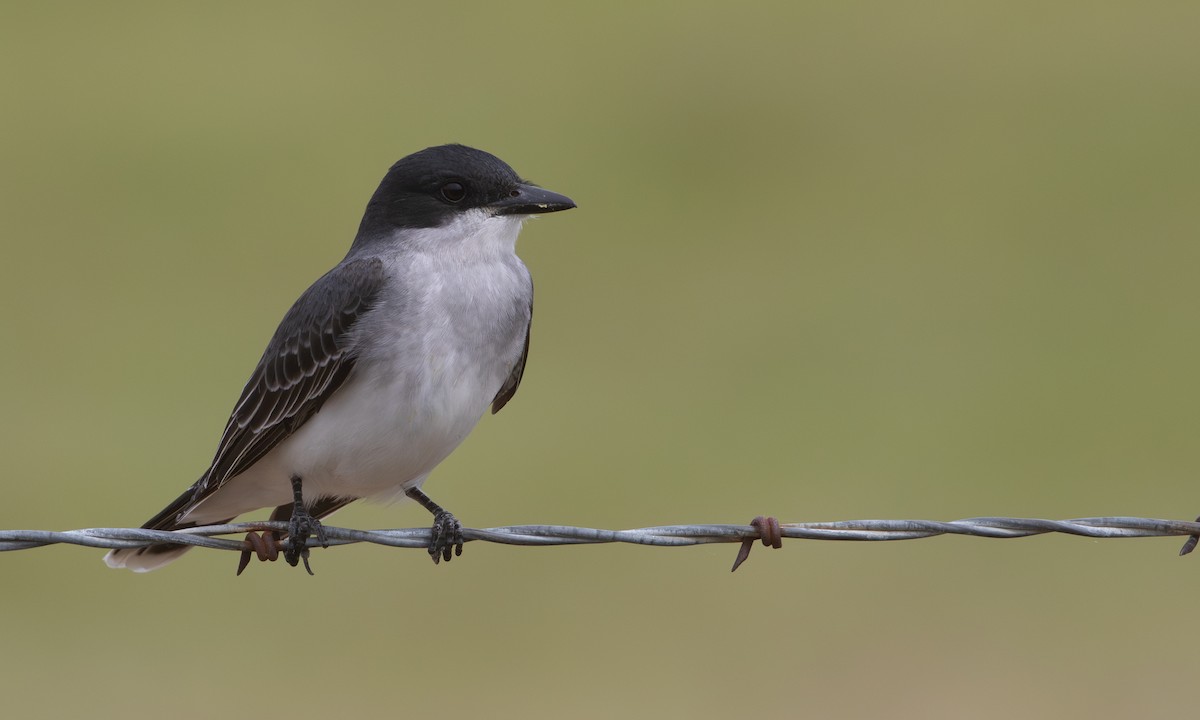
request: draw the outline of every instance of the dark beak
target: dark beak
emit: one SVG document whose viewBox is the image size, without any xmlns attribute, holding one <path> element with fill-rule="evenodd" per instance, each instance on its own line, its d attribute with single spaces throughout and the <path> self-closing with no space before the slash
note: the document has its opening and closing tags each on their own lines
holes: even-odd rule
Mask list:
<svg viewBox="0 0 1200 720">
<path fill-rule="evenodd" d="M 550 213 L 575 208 L 576 204 L 568 197 L 542 188 L 527 184 L 520 184 L 506 196 L 488 205 L 499 215 L 534 215 Z"/>
</svg>

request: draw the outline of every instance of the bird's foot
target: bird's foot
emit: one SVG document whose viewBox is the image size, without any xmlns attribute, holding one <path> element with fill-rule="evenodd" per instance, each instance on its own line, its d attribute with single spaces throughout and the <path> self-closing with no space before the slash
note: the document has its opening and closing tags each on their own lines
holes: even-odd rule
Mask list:
<svg viewBox="0 0 1200 720">
<path fill-rule="evenodd" d="M 307 573 L 313 575 L 309 562 L 310 551 L 307 545 L 308 539 L 315 535 L 322 547 L 328 547 L 328 540 L 323 525 L 301 505 L 296 507 L 289 522 L 288 529 L 288 544 L 284 553 L 285 560 L 294 568 L 302 559 Z"/>
<path fill-rule="evenodd" d="M 448 562 L 452 559 L 452 550 L 454 556 L 460 556 L 463 549 L 464 540 L 461 523 L 449 511 L 440 510 L 434 514 L 434 520 L 431 530 L 431 538 L 428 551 L 434 563 L 438 564 L 443 559 Z"/>
<path fill-rule="evenodd" d="M 455 556 L 461 555 L 465 539 L 462 534 L 462 526 L 453 514 L 445 510 L 417 487 L 411 487 L 404 493 L 434 515 L 434 521 L 431 530 L 431 536 L 428 551 L 435 565 L 444 559 L 448 562 Z"/>
<path fill-rule="evenodd" d="M 758 533 L 763 545 L 777 549 L 782 547 L 782 531 L 779 521 L 773 516 L 757 516 L 750 524 Z M 748 557 L 756 538 L 748 537 L 743 541 L 731 570 L 735 571 Z"/>
</svg>

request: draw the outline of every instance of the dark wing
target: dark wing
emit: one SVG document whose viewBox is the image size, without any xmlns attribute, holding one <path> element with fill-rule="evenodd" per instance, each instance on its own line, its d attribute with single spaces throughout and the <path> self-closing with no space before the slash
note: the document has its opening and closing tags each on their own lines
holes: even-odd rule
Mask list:
<svg viewBox="0 0 1200 720">
<path fill-rule="evenodd" d="M 532 301 L 529 307 L 530 320 L 526 330 L 523 349 L 522 353 L 502 386 L 494 398 L 492 404 L 492 414 L 498 413 L 511 399 L 515 394 L 521 381 L 529 351 L 530 333 L 532 318 Z"/>
<path fill-rule="evenodd" d="M 350 331 L 360 317 L 376 304 L 385 276 L 383 263 L 374 257 L 339 265 L 317 281 L 300 297 L 285 316 L 248 382 L 228 422 L 210 468 L 194 488 L 191 503 L 199 502 L 231 478 L 245 471 L 306 422 L 343 383 L 353 368 L 356 358 L 349 353 Z"/>
</svg>

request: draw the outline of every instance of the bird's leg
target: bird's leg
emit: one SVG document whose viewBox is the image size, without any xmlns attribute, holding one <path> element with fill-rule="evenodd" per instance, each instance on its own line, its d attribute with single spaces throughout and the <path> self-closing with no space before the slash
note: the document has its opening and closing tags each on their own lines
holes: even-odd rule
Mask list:
<svg viewBox="0 0 1200 720">
<path fill-rule="evenodd" d="M 322 524 L 308 512 L 303 500 L 302 491 L 302 480 L 300 476 L 292 475 L 291 482 L 294 498 L 291 517 L 288 526 L 288 545 L 284 554 L 285 560 L 294 568 L 302 559 L 306 570 L 311 575 L 313 574 L 308 562 L 309 552 L 307 541 L 310 536 L 315 534 L 322 547 L 328 547 L 328 541 Z"/>
<path fill-rule="evenodd" d="M 236 574 L 240 576 L 255 555 L 263 562 L 273 562 L 278 559 L 282 547 L 285 559 L 294 567 L 302 557 L 308 574 L 313 574 L 308 563 L 308 549 L 306 544 L 309 533 L 314 532 L 325 547 L 324 527 L 307 511 L 302 499 L 301 480 L 298 476 L 293 476 L 291 480 L 295 501 L 275 507 L 268 519 L 273 522 L 287 522 L 289 527 L 287 535 L 299 539 L 288 542 L 288 547 L 283 548 L 281 535 L 276 530 L 266 530 L 260 534 L 253 531 L 247 533 L 245 540 L 246 549 L 242 551 Z M 301 520 L 295 520 L 298 514 Z"/>
<path fill-rule="evenodd" d="M 434 520 L 431 530 L 431 539 L 428 551 L 435 564 L 444 559 L 448 562 L 452 559 L 452 548 L 454 556 L 459 556 L 462 552 L 464 541 L 461 524 L 454 516 L 436 503 L 418 488 L 414 487 L 406 491 L 406 495 L 417 502 L 434 516 Z"/>
</svg>

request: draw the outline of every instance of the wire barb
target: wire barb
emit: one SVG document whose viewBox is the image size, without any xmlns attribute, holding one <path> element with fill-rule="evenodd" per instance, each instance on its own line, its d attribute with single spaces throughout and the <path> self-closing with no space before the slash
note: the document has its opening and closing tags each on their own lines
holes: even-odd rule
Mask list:
<svg viewBox="0 0 1200 720">
<path fill-rule="evenodd" d="M 1198 542 L 1200 542 L 1200 534 L 1192 534 L 1184 544 L 1179 553 L 1180 557 L 1191 553 L 1196 547 Z M 1200 517 L 1196 517 L 1196 521 L 1200 524 Z"/>
<path fill-rule="evenodd" d="M 780 522 L 774 516 L 757 516 L 750 524 L 753 528 L 757 529 L 763 545 L 777 549 L 782 548 L 782 534 Z M 735 572 L 738 568 L 749 556 L 754 544 L 754 538 L 748 538 L 743 540 L 730 572 Z"/>
<path fill-rule="evenodd" d="M 979 517 L 946 522 L 922 520 L 861 520 L 781 524 L 773 518 L 760 516 L 750 525 L 692 524 L 613 530 L 555 525 L 528 525 L 461 530 L 463 540 L 530 546 L 620 543 L 673 547 L 717 543 L 742 543 L 735 570 L 756 540 L 778 549 L 784 538 L 814 540 L 875 541 L 911 540 L 949 534 L 989 538 L 1013 538 L 1058 533 L 1097 538 L 1155 537 L 1187 536 L 1181 555 L 1189 554 L 1200 542 L 1200 518 L 1192 521 L 1115 516 L 1052 520 L 1029 518 Z M 261 556 L 271 554 L 272 549 L 253 547 L 247 542 L 217 536 L 268 531 L 286 534 L 288 523 L 263 521 L 194 527 L 176 531 L 164 531 L 135 528 L 90 528 L 57 532 L 41 530 L 0 530 L 0 552 L 63 544 L 112 549 L 141 547 L 165 542 L 238 552 L 253 551 Z M 370 543 L 383 546 L 428 549 L 431 537 L 430 528 L 359 530 L 325 526 L 325 538 L 329 546 Z M 309 541 L 310 548 L 322 544 L 316 536 Z"/>
</svg>

